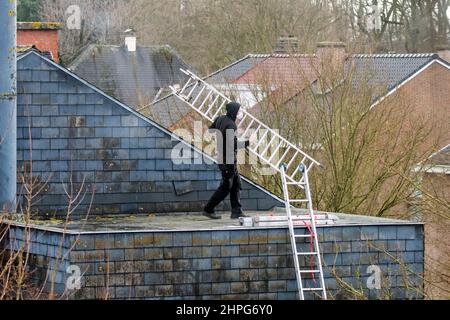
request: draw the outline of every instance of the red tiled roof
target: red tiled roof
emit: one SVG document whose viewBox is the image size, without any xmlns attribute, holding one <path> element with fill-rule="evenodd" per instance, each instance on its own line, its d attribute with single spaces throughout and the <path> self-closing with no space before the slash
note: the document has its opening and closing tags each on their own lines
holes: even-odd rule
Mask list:
<svg viewBox="0 0 450 320">
<path fill-rule="evenodd" d="M 265 84 L 277 87 L 286 84 L 297 88 L 305 86 L 305 82 L 311 82 L 317 78 L 317 58 L 313 55 L 305 55 L 296 57 L 284 56 L 272 56 L 268 58 L 256 65 L 234 81 L 237 84 Z"/>
<path fill-rule="evenodd" d="M 235 84 L 256 84 L 270 89 L 272 98 L 280 99 L 283 101 L 288 100 L 302 90 L 309 84 L 318 79 L 318 61 L 315 55 L 272 55 L 250 69 L 234 81 Z"/>
</svg>

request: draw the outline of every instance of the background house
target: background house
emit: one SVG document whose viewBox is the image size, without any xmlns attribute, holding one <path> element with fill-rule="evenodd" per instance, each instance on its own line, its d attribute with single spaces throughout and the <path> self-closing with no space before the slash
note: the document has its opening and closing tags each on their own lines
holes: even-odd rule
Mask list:
<svg viewBox="0 0 450 320">
<path fill-rule="evenodd" d="M 71 64 L 69 69 L 110 95 L 129 106 L 138 109 L 151 105 L 153 101 L 166 94 L 169 85 L 181 84 L 184 74 L 180 72 L 179 68 L 190 69 L 174 49 L 167 45 L 144 46 L 136 43 L 136 38 L 133 34 L 125 37 L 126 42 L 123 46 L 91 44 Z"/>
</svg>

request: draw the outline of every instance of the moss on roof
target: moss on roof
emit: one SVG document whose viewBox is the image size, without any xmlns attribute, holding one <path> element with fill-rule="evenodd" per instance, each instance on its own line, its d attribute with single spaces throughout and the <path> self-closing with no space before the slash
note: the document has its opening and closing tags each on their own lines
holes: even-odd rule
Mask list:
<svg viewBox="0 0 450 320">
<path fill-rule="evenodd" d="M 59 30 L 63 29 L 63 23 L 59 22 L 17 22 L 17 29 L 20 30 Z"/>
</svg>

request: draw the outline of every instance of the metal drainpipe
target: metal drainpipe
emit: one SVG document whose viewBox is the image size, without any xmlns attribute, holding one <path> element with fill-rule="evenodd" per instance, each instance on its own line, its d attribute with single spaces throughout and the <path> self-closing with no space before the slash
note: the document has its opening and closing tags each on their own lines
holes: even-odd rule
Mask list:
<svg viewBox="0 0 450 320">
<path fill-rule="evenodd" d="M 12 213 L 16 211 L 17 155 L 17 131 L 16 106 L 17 101 L 16 92 L 16 16 L 16 0 L 1 0 L 0 3 L 0 211 Z"/>
</svg>

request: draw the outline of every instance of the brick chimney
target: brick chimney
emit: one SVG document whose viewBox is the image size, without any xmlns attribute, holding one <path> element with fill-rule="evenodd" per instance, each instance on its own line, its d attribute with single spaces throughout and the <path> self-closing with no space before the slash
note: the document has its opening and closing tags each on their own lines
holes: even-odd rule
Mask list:
<svg viewBox="0 0 450 320">
<path fill-rule="evenodd" d="M 59 63 L 58 44 L 58 31 L 62 29 L 63 24 L 55 22 L 17 22 L 17 46 L 34 46 L 41 51 L 46 52 L 50 52 L 54 61 Z"/>
<path fill-rule="evenodd" d="M 280 53 L 285 54 L 290 53 L 294 53 L 298 52 L 299 48 L 299 45 L 298 38 L 291 35 L 290 35 L 286 37 L 283 37 L 285 36 L 279 38 L 278 41 L 277 46 L 275 50 L 275 53 Z"/>
<path fill-rule="evenodd" d="M 437 53 L 441 59 L 442 59 L 450 63 L 450 45 L 442 45 L 437 47 Z"/>
<path fill-rule="evenodd" d="M 347 56 L 346 47 L 343 42 L 318 42 L 316 50 L 316 55 L 320 63 L 327 64 L 331 64 L 336 67 L 341 67 L 343 63 Z"/>
</svg>

